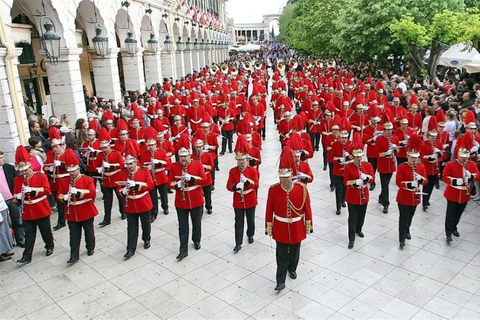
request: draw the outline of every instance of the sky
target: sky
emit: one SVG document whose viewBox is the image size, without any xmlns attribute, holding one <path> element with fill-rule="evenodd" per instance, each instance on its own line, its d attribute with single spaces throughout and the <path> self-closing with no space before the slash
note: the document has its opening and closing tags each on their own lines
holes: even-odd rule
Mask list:
<svg viewBox="0 0 480 320">
<path fill-rule="evenodd" d="M 229 18 L 233 18 L 235 23 L 261 23 L 263 15 L 268 14 L 274 14 L 281 13 L 282 10 L 287 1 L 288 0 L 228 0 L 226 4 L 227 12 Z"/>
</svg>

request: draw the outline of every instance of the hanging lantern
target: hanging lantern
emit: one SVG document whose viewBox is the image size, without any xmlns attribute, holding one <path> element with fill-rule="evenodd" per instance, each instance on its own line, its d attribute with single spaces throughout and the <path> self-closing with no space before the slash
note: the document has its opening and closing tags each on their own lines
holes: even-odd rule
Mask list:
<svg viewBox="0 0 480 320">
<path fill-rule="evenodd" d="M 185 48 L 183 46 L 184 44 L 181 39 L 181 36 L 179 36 L 178 41 L 176 43 L 176 47 L 177 51 L 181 51 Z"/>
<path fill-rule="evenodd" d="M 158 49 L 158 41 L 155 37 L 155 35 L 153 31 L 150 34 L 150 38 L 147 42 L 149 49 L 149 51 L 153 54 L 157 53 Z"/>
<path fill-rule="evenodd" d="M 43 16 L 42 18 L 46 18 L 51 21 L 46 23 L 42 25 L 45 29 L 45 32 L 43 32 L 41 38 L 42 46 L 45 51 L 47 57 L 52 64 L 57 65 L 60 54 L 60 41 L 61 37 L 57 34 L 55 26 L 50 18 Z"/>
<path fill-rule="evenodd" d="M 173 43 L 169 35 L 166 35 L 166 40 L 164 42 L 164 49 L 167 53 L 171 53 L 173 50 Z"/>
<path fill-rule="evenodd" d="M 132 56 L 137 52 L 137 41 L 133 36 L 133 32 L 130 30 L 128 30 L 127 33 L 127 37 L 125 40 L 126 52 Z"/>
<path fill-rule="evenodd" d="M 196 38 L 193 44 L 193 50 L 198 51 L 200 46 L 197 38 Z"/>
<path fill-rule="evenodd" d="M 193 45 L 191 41 L 190 37 L 188 37 L 186 42 L 185 45 L 185 50 L 190 51 L 194 50 L 193 49 Z"/>
<path fill-rule="evenodd" d="M 102 35 L 102 31 L 99 24 L 97 24 L 95 30 L 96 36 L 92 38 L 92 41 L 95 47 L 95 48 L 97 55 L 103 58 L 108 54 L 108 37 Z"/>
</svg>

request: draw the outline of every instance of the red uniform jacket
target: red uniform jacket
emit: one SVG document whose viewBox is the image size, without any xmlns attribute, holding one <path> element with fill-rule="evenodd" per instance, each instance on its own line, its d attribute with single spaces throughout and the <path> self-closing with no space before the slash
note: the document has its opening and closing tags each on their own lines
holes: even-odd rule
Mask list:
<svg viewBox="0 0 480 320">
<path fill-rule="evenodd" d="M 44 165 L 44 170 L 49 176 L 50 188 L 52 192 L 56 192 L 58 190 L 58 186 L 59 180 L 69 177 L 68 171 L 67 173 L 66 168 L 65 160 L 67 152 L 74 152 L 70 149 L 66 149 L 63 153 L 56 156 L 54 152 L 47 152 L 47 157 L 46 161 Z M 54 167 L 54 173 L 47 169 L 53 166 L 55 160 L 61 161 L 60 165 Z M 55 183 L 53 177 L 53 176 L 55 176 Z"/>
<path fill-rule="evenodd" d="M 379 173 L 392 173 L 396 171 L 396 165 L 395 152 L 391 155 L 387 155 L 386 152 L 390 149 L 390 144 L 389 139 L 382 135 L 376 139 L 376 143 L 379 153 L 378 164 L 377 168 Z M 399 146 L 399 141 L 397 136 L 392 134 L 391 137 L 391 144 L 395 144 L 395 145 Z"/>
<path fill-rule="evenodd" d="M 104 152 L 98 155 L 98 163 L 100 169 L 103 170 L 102 177 L 103 175 L 102 187 L 107 188 L 116 188 L 117 186 L 115 183 L 116 179 L 115 175 L 125 168 L 124 160 L 120 152 L 115 150 L 111 150 L 106 156 Z M 108 167 L 104 166 L 108 163 Z"/>
<path fill-rule="evenodd" d="M 117 174 L 117 181 L 127 181 L 127 179 L 135 181 L 135 187 L 129 188 L 127 195 L 123 195 L 122 190 L 124 186 L 118 186 L 118 192 L 126 198 L 124 203 L 129 204 L 124 206 L 125 213 L 132 214 L 138 214 L 150 211 L 153 207 L 149 191 L 153 190 L 154 186 L 151 174 L 148 169 L 141 168 L 137 168 L 134 172 L 130 173 L 126 168 Z"/>
<path fill-rule="evenodd" d="M 404 131 L 399 128 L 397 128 L 394 132 L 394 133 L 398 138 L 399 139 L 398 152 L 396 153 L 396 157 L 399 158 L 407 158 L 406 148 L 408 144 L 408 138 L 414 133 L 414 129 L 408 128 Z"/>
<path fill-rule="evenodd" d="M 222 130 L 226 131 L 230 131 L 234 129 L 234 122 L 236 118 L 236 111 L 235 109 L 227 108 L 223 108 L 223 107 L 219 109 L 218 114 L 219 118 L 222 123 Z M 228 123 L 227 121 L 228 118 Z"/>
<path fill-rule="evenodd" d="M 237 209 L 245 209 L 249 208 L 254 207 L 258 204 L 257 199 L 257 192 L 259 185 L 258 170 L 250 167 L 245 168 L 243 174 L 249 183 L 245 182 L 243 189 L 237 189 L 236 186 L 241 180 L 240 177 L 240 169 L 237 167 L 233 167 L 235 168 L 230 169 L 227 184 L 227 190 L 233 193 L 233 207 Z M 242 199 L 242 195 L 243 193 L 243 202 Z"/>
<path fill-rule="evenodd" d="M 189 123 L 192 130 L 192 131 L 196 131 L 199 127 L 201 123 L 204 116 L 204 109 L 201 105 L 197 107 L 191 107 L 187 109 L 187 118 Z"/>
<path fill-rule="evenodd" d="M 339 176 L 343 176 L 345 167 L 348 163 L 349 157 L 344 155 L 344 151 L 345 152 L 352 156 L 353 146 L 352 141 L 347 141 L 344 146 L 340 141 L 337 141 L 332 144 L 332 148 L 330 151 L 332 159 L 334 164 L 333 169 L 333 175 Z M 346 160 L 343 162 L 339 162 L 340 159 Z M 351 158 L 353 159 L 353 155 Z"/>
<path fill-rule="evenodd" d="M 168 178 L 166 173 L 171 167 L 172 162 L 164 150 L 157 150 L 153 153 L 153 158 L 159 162 L 157 163 L 152 163 L 152 153 L 148 150 L 143 151 L 140 156 L 140 162 L 142 166 L 148 167 L 152 175 L 153 180 L 156 186 L 168 183 Z"/>
<path fill-rule="evenodd" d="M 376 131 L 380 131 L 383 130 L 381 125 L 376 125 L 375 127 L 370 124 L 370 125 L 365 128 L 364 131 L 363 137 L 363 141 L 367 146 L 367 158 L 378 158 L 378 149 L 376 143 L 376 139 L 374 134 Z"/>
<path fill-rule="evenodd" d="M 75 194 L 71 194 L 70 198 L 70 202 L 65 202 L 64 212 L 65 214 L 65 219 L 69 221 L 80 222 L 90 219 L 98 215 L 98 211 L 95 205 L 96 190 L 93 178 L 80 174 L 76 179 L 72 181 L 71 178 L 64 179 L 63 178 L 59 184 L 59 188 L 57 196 L 58 200 L 63 202 L 64 195 L 68 195 L 70 187 L 75 187 L 79 191 Z"/>
<path fill-rule="evenodd" d="M 424 141 L 421 147 L 420 152 L 420 158 L 425 167 L 426 175 L 438 175 L 440 168 L 440 163 L 442 158 L 442 154 L 435 153 L 434 147 L 443 153 L 443 146 L 441 141 L 437 140 L 434 146 L 428 141 Z"/>
<path fill-rule="evenodd" d="M 331 128 L 333 125 L 333 120 L 326 121 L 325 119 L 321 121 L 320 126 L 320 131 L 322 134 L 322 136 L 321 141 L 323 145 L 325 145 L 326 137 L 329 135 L 327 134 L 332 132 Z"/>
<path fill-rule="evenodd" d="M 209 186 L 213 183 L 212 175 L 211 174 L 212 170 L 215 170 L 214 165 L 214 160 L 212 154 L 210 153 L 202 152 L 200 159 L 198 153 L 194 153 L 191 155 L 191 159 L 195 161 L 200 162 L 203 166 L 205 172 L 206 178 L 206 179 L 202 181 L 202 187 Z"/>
<path fill-rule="evenodd" d="M 326 121 L 322 121 L 323 117 L 323 112 L 319 109 L 315 109 L 317 110 L 310 110 L 312 111 L 308 113 L 308 124 L 309 132 L 314 133 L 320 133 L 324 130 L 322 130 L 322 126 L 321 124 L 325 122 L 326 124 Z"/>
<path fill-rule="evenodd" d="M 191 209 L 204 205 L 204 199 L 202 191 L 202 187 L 206 176 L 203 166 L 199 161 L 191 161 L 186 167 L 186 173 L 190 174 L 194 180 L 185 182 L 185 186 L 183 189 L 179 189 L 177 184 L 183 174 L 182 164 L 179 162 L 173 163 L 169 175 L 168 187 L 172 189 L 176 188 L 175 202 L 175 206 L 184 209 Z M 182 193 L 184 194 L 185 200 L 182 201 Z"/>
<path fill-rule="evenodd" d="M 414 171 L 412 166 L 407 162 L 400 164 L 396 173 L 396 183 L 399 189 L 398 190 L 396 199 L 397 203 L 404 205 L 413 206 L 420 204 L 421 200 L 421 195 L 415 193 L 421 191 L 420 186 L 420 182 L 417 188 L 410 185 L 413 180 L 414 182 Z M 416 163 L 415 168 L 416 173 L 423 177 L 422 186 L 428 183 L 425 171 L 425 165 Z"/>
<path fill-rule="evenodd" d="M 299 243 L 306 238 L 306 233 L 311 233 L 313 229 L 312 216 L 309 193 L 306 184 L 295 182 L 290 190 L 286 190 L 278 183 L 269 187 L 265 220 L 267 234 L 271 234 L 276 241 L 286 244 L 295 244 Z"/>
<path fill-rule="evenodd" d="M 467 196 L 467 188 L 464 183 L 459 185 L 451 179 L 456 178 L 464 179 L 464 169 L 462 165 L 457 161 L 459 160 L 455 160 L 447 163 L 443 172 L 442 179 L 447 185 L 446 190 L 445 188 L 444 196 L 447 200 L 459 203 L 463 203 L 467 202 L 471 200 L 471 180 L 469 181 L 468 192 Z M 466 161 L 466 168 L 472 175 L 473 180 L 480 181 L 480 175 L 477 166 L 477 164 L 471 161 Z"/>
<path fill-rule="evenodd" d="M 16 199 L 17 194 L 21 193 L 23 185 L 27 186 L 32 188 L 33 192 L 25 194 L 23 200 L 23 208 L 22 219 L 27 220 L 34 220 L 43 218 L 49 216 L 51 213 L 51 209 L 49 205 L 47 197 L 50 193 L 50 186 L 46 175 L 42 173 L 34 173 L 31 177 L 24 180 L 24 176 L 20 175 L 14 178 L 14 199 Z"/>
<path fill-rule="evenodd" d="M 113 149 L 119 152 L 122 156 L 126 156 L 124 154 L 125 147 L 126 145 L 126 141 L 124 142 L 120 140 L 116 140 Z M 133 143 L 133 145 L 136 150 L 136 154 L 140 154 L 141 150 L 137 142 L 137 140 L 133 139 L 128 139 L 131 140 Z"/>
<path fill-rule="evenodd" d="M 88 156 L 88 161 L 86 169 L 87 172 L 92 172 L 97 173 L 96 169 L 98 166 L 97 155 L 102 152 L 101 148 L 100 147 L 100 140 L 96 140 L 92 143 L 88 141 L 84 141 L 82 144 L 82 148 L 86 148 L 90 147 L 96 150 L 94 151 L 90 151 L 89 155 Z M 84 151 L 84 157 L 87 158 L 87 151 Z"/>
<path fill-rule="evenodd" d="M 313 174 L 309 165 L 308 162 L 302 161 L 300 161 L 298 165 L 297 172 L 297 176 L 299 172 L 300 172 L 307 175 L 308 177 L 307 179 L 303 179 L 299 182 L 307 183 L 309 183 L 313 182 Z"/>
<path fill-rule="evenodd" d="M 368 162 L 362 162 L 360 168 L 353 163 L 349 164 L 345 166 L 344 175 L 344 184 L 347 188 L 346 192 L 345 201 L 350 204 L 355 205 L 362 205 L 368 203 L 369 199 L 369 189 L 367 184 L 375 183 L 375 176 L 372 165 Z M 356 185 L 356 180 L 360 178 L 360 170 L 366 177 L 361 185 Z"/>
</svg>

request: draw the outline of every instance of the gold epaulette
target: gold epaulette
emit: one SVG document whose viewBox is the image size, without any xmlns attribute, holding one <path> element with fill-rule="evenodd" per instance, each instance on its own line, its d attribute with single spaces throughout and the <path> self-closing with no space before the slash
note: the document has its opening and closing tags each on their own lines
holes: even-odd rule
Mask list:
<svg viewBox="0 0 480 320">
<path fill-rule="evenodd" d="M 270 188 L 274 187 L 280 184 L 278 181 L 277 183 L 270 185 Z"/>
</svg>

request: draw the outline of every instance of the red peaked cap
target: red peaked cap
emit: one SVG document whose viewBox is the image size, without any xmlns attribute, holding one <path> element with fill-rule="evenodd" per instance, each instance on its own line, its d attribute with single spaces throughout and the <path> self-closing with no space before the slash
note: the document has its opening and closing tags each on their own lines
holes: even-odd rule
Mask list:
<svg viewBox="0 0 480 320">
<path fill-rule="evenodd" d="M 102 122 L 105 122 L 109 120 L 113 121 L 114 119 L 112 111 L 109 109 L 105 110 L 105 111 L 102 116 Z"/>
<path fill-rule="evenodd" d="M 379 117 L 381 113 L 377 106 L 378 105 L 373 104 L 369 107 L 368 112 L 368 114 L 370 118 L 375 117 Z"/>
<path fill-rule="evenodd" d="M 30 161 L 30 157 L 29 153 L 24 146 L 21 145 L 17 147 L 15 155 L 15 164 L 17 165 L 21 162 L 27 163 Z"/>
<path fill-rule="evenodd" d="M 137 110 L 136 108 L 133 115 L 133 119 L 136 119 L 140 121 L 140 125 L 143 127 L 145 126 L 144 124 L 142 112 L 138 107 Z"/>
<path fill-rule="evenodd" d="M 474 145 L 474 141 L 470 131 L 467 131 L 463 137 L 460 144 L 460 148 L 464 148 L 470 151 L 470 150 Z"/>
<path fill-rule="evenodd" d="M 288 141 L 288 143 L 287 145 L 293 150 L 304 150 L 301 137 L 299 133 L 293 133 Z"/>
<path fill-rule="evenodd" d="M 303 124 L 303 122 L 301 116 L 297 114 L 297 115 L 294 116 L 293 120 L 292 129 L 296 131 L 302 131 L 304 127 Z"/>
<path fill-rule="evenodd" d="M 411 135 L 407 146 L 407 152 L 417 151 L 417 153 L 420 149 L 422 144 L 422 140 L 418 134 L 415 133 Z"/>
<path fill-rule="evenodd" d="M 469 110 L 468 110 L 465 117 L 464 123 L 468 125 L 468 124 L 473 123 L 475 124 L 476 122 L 475 115 L 473 111 Z"/>
<path fill-rule="evenodd" d="M 164 126 L 163 128 L 163 123 L 160 121 L 154 121 L 152 127 L 153 125 L 153 127 L 157 132 L 161 132 L 165 130 Z"/>
<path fill-rule="evenodd" d="M 151 140 L 155 140 L 156 142 L 157 136 L 157 131 L 151 126 L 150 126 L 146 128 L 145 131 L 144 137 L 146 141 Z"/>
<path fill-rule="evenodd" d="M 293 175 L 297 175 L 296 168 L 295 160 L 293 151 L 289 146 L 285 146 L 282 150 L 280 157 L 279 169 L 289 169 L 293 171 Z"/>
<path fill-rule="evenodd" d="M 392 109 L 389 108 L 385 109 L 384 114 L 384 122 L 391 122 L 393 125 L 393 121 L 391 121 L 395 118 L 394 117 Z"/>
<path fill-rule="evenodd" d="M 179 143 L 179 147 L 181 148 L 183 147 L 187 149 L 188 150 L 192 149 L 191 148 L 189 137 L 188 133 L 184 132 L 180 137 L 178 141 Z"/>
<path fill-rule="evenodd" d="M 117 127 L 118 132 L 124 131 L 128 131 L 129 129 L 128 125 L 126 121 L 122 119 L 119 119 L 117 122 L 116 129 Z"/>
<path fill-rule="evenodd" d="M 247 140 L 245 135 L 239 135 L 237 141 L 235 145 L 234 151 L 235 153 L 248 154 L 250 148 Z"/>
<path fill-rule="evenodd" d="M 106 128 L 102 127 L 101 126 L 99 133 L 99 140 L 102 141 L 110 141 L 111 139 L 110 135 Z"/>
<path fill-rule="evenodd" d="M 96 132 L 98 128 L 98 120 L 96 119 L 92 119 L 94 120 L 90 121 L 88 128 L 90 130 L 94 130 Z"/>
<path fill-rule="evenodd" d="M 417 106 L 419 102 L 418 101 L 418 97 L 415 95 L 411 96 L 411 98 L 409 103 L 410 105 L 417 104 Z"/>
<path fill-rule="evenodd" d="M 129 155 L 136 159 L 138 158 L 138 155 L 136 150 L 133 144 L 133 141 L 129 139 L 126 142 L 125 148 L 124 151 L 125 158 L 127 158 Z"/>
<path fill-rule="evenodd" d="M 429 120 L 428 127 L 428 131 L 434 131 L 434 130 L 436 131 L 438 126 L 436 117 L 432 116 L 431 116 Z"/>
<path fill-rule="evenodd" d="M 49 139 L 51 142 L 54 138 L 55 139 L 61 140 L 61 136 L 60 132 L 58 128 L 54 126 L 51 126 L 49 130 Z"/>
<path fill-rule="evenodd" d="M 259 132 L 252 132 L 252 146 L 253 146 L 261 150 L 262 148 L 262 139 L 260 134 L 257 133 Z"/>
<path fill-rule="evenodd" d="M 78 158 L 72 149 L 68 148 L 65 153 L 65 163 L 67 167 L 76 166 L 80 165 L 79 164 L 79 162 Z"/>
<path fill-rule="evenodd" d="M 357 150 L 358 149 L 363 151 L 364 147 L 364 145 L 362 141 L 361 134 L 357 132 L 357 133 L 354 134 L 353 141 L 353 149 Z"/>
<path fill-rule="evenodd" d="M 436 117 L 437 118 L 437 122 L 444 122 L 442 123 L 446 122 L 445 112 L 444 114 L 444 112 L 437 112 Z"/>
<path fill-rule="evenodd" d="M 402 96 L 402 92 L 401 89 L 398 89 L 398 88 L 394 90 L 394 97 L 399 98 L 403 97 Z"/>
</svg>

